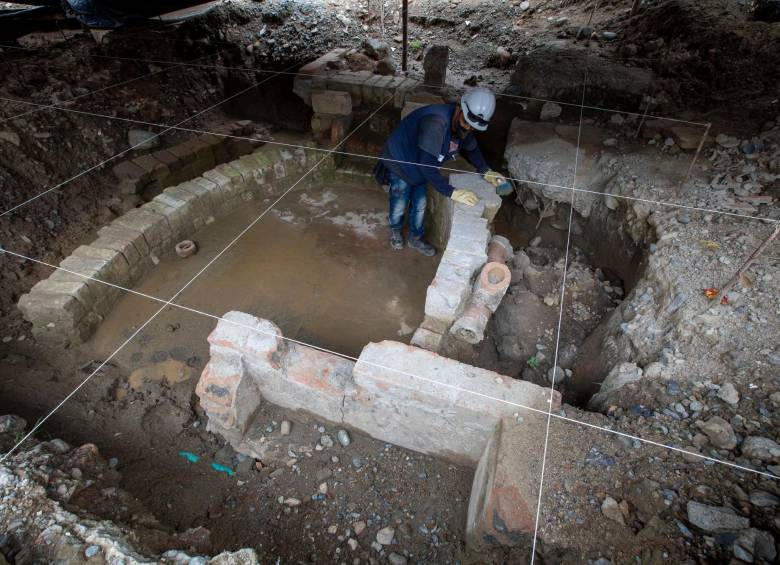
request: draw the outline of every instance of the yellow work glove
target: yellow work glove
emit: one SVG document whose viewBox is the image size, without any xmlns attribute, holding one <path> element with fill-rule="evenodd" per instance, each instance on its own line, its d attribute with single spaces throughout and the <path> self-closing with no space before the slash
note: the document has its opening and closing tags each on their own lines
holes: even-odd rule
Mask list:
<svg viewBox="0 0 780 565">
<path fill-rule="evenodd" d="M 513 187 L 506 178 L 492 170 L 488 170 L 483 176 L 484 180 L 493 185 L 496 190 L 496 193 L 500 196 L 505 196 L 511 194 L 513 191 Z"/>
<path fill-rule="evenodd" d="M 498 188 L 502 184 L 507 182 L 503 176 L 496 172 L 492 170 L 487 170 L 483 175 L 483 179 L 488 182 L 496 188 Z"/>
<path fill-rule="evenodd" d="M 455 189 L 452 193 L 451 198 L 455 201 L 469 206 L 473 206 L 480 200 L 475 193 L 471 191 L 460 189 Z"/>
</svg>

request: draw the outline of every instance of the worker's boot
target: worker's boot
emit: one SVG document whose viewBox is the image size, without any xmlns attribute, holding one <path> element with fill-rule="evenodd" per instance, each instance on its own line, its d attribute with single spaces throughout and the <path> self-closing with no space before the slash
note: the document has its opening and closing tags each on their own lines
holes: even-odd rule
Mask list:
<svg viewBox="0 0 780 565">
<path fill-rule="evenodd" d="M 436 254 L 436 250 L 433 246 L 428 243 L 421 237 L 409 237 L 408 242 L 409 247 L 413 249 L 426 256 L 431 257 Z"/>
<path fill-rule="evenodd" d="M 391 247 L 395 250 L 402 250 L 404 247 L 404 242 L 401 230 L 391 229 L 390 242 Z"/>
</svg>

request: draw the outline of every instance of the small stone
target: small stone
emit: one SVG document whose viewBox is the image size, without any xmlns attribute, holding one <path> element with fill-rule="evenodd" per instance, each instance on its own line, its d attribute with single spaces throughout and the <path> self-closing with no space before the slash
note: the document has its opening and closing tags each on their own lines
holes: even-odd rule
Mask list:
<svg viewBox="0 0 780 565">
<path fill-rule="evenodd" d="M 577 29 L 576 36 L 577 39 L 590 39 L 593 33 L 593 28 L 586 26 L 584 26 Z"/>
<path fill-rule="evenodd" d="M 336 525 L 335 525 L 328 526 L 327 531 L 327 532 L 332 535 L 336 534 L 338 530 L 338 526 Z"/>
<path fill-rule="evenodd" d="M 324 482 L 320 484 L 318 488 L 319 493 L 323 494 L 327 494 L 328 492 L 328 486 L 327 482 Z"/>
<path fill-rule="evenodd" d="M 328 434 L 323 434 L 320 438 L 319 443 L 322 447 L 327 448 L 333 447 L 334 443 L 332 437 Z"/>
<path fill-rule="evenodd" d="M 342 429 L 337 432 L 337 439 L 342 447 L 347 447 L 351 444 L 351 439 L 349 433 L 345 430 Z"/>
<path fill-rule="evenodd" d="M 394 535 L 394 529 L 389 527 L 384 527 L 377 532 L 376 537 L 376 541 L 383 546 L 390 545 L 393 543 Z"/>
<path fill-rule="evenodd" d="M 719 449 L 726 449 L 730 450 L 735 448 L 737 443 L 736 436 L 732 427 L 727 421 L 717 416 L 715 416 L 705 422 L 697 421 L 696 424 L 709 439 L 713 446 Z"/>
<path fill-rule="evenodd" d="M 283 420 L 280 425 L 280 434 L 283 436 L 287 436 L 290 434 L 291 430 L 291 425 L 290 421 L 284 420 Z"/>
<path fill-rule="evenodd" d="M 562 111 L 562 107 L 554 102 L 546 102 L 542 107 L 539 119 L 542 120 L 547 120 L 557 118 L 561 115 Z"/>
<path fill-rule="evenodd" d="M 718 397 L 725 402 L 731 405 L 736 405 L 739 401 L 739 394 L 738 392 L 732 383 L 727 383 L 724 385 L 722 385 L 718 393 Z"/>
<path fill-rule="evenodd" d="M 285 506 L 292 507 L 296 507 L 300 505 L 302 501 L 296 498 L 291 497 L 289 498 L 285 498 L 283 502 Z"/>
<path fill-rule="evenodd" d="M 553 384 L 557 384 L 561 382 L 565 379 L 566 375 L 564 370 L 560 366 L 556 366 L 547 370 L 547 380 Z"/>
<path fill-rule="evenodd" d="M 604 516 L 624 526 L 625 522 L 623 514 L 618 503 L 614 498 L 607 496 L 602 503 L 601 509 Z"/>
<path fill-rule="evenodd" d="M 128 142 L 132 149 L 137 150 L 148 150 L 157 147 L 160 143 L 159 134 L 141 129 L 131 129 L 128 133 Z"/>
<path fill-rule="evenodd" d="M 20 146 L 20 138 L 18 134 L 12 131 L 4 130 L 0 132 L 0 141 L 8 142 L 18 147 Z"/>
<path fill-rule="evenodd" d="M 360 536 L 362 534 L 366 527 L 366 525 L 365 521 L 358 521 L 353 524 L 353 529 L 356 536 Z"/>
<path fill-rule="evenodd" d="M 110 468 L 114 469 L 118 467 L 119 463 L 119 462 L 118 458 L 114 457 L 113 457 L 108 460 L 108 464 Z"/>
<path fill-rule="evenodd" d="M 90 545 L 85 549 L 84 553 L 86 557 L 88 559 L 93 557 L 98 554 L 100 550 L 100 546 L 96 545 Z"/>
<path fill-rule="evenodd" d="M 350 538 L 347 542 L 348 545 L 351 551 L 356 551 L 359 545 L 356 539 Z"/>
<path fill-rule="evenodd" d="M 355 456 L 352 460 L 352 464 L 356 469 L 360 469 L 363 465 L 363 463 L 361 459 Z"/>
<path fill-rule="evenodd" d="M 610 41 L 616 39 L 617 35 L 617 33 L 608 31 L 602 31 L 600 35 L 604 39 Z"/>
<path fill-rule="evenodd" d="M 391 552 L 388 556 L 388 560 L 391 565 L 407 565 L 407 559 L 403 556 L 395 552 Z"/>
<path fill-rule="evenodd" d="M 527 11 L 530 7 L 530 2 L 526 0 L 522 2 L 521 2 L 519 6 L 519 9 L 522 11 Z"/>
</svg>

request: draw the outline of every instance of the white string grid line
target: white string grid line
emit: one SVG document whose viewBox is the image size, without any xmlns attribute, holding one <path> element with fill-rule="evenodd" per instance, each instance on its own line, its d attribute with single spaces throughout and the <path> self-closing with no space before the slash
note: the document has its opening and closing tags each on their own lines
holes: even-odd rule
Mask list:
<svg viewBox="0 0 780 565">
<path fill-rule="evenodd" d="M 42 197 L 95 170 L 140 146 L 149 143 L 150 140 L 156 139 L 165 134 L 203 114 L 210 111 L 219 106 L 246 93 L 273 78 L 273 75 L 253 84 L 214 104 L 184 119 L 173 126 L 168 127 L 162 131 L 154 134 L 140 142 L 125 149 L 106 159 L 55 185 L 44 191 L 1 213 L 0 218 Z M 68 109 L 58 107 L 53 110 L 63 111 Z"/>
<path fill-rule="evenodd" d="M 180 124 L 170 125 L 92 112 L 59 106 L 55 110 L 125 122 L 152 127 L 167 128 L 158 136 L 168 131 L 173 130 L 247 141 L 265 143 L 282 147 L 297 148 L 313 151 L 327 152 L 331 150 L 269 139 L 220 133 L 194 128 L 181 127 Z M 617 199 L 688 210 L 773 223 L 780 221 L 773 218 L 702 207 L 617 194 L 607 194 Z M 479 173 L 461 170 L 443 166 L 442 167 L 344 151 L 333 151 L 334 154 L 375 160 L 381 159 L 402 164 L 411 164 L 434 168 L 449 172 L 478 175 Z M 514 182 L 554 188 L 569 191 L 605 196 L 604 192 L 512 177 L 504 177 Z M 10 209 L 0 213 L 1 217 L 35 200 L 56 189 L 61 185 L 56 186 Z M 0 101 L 7 101 L 36 106 L 44 106 L 37 103 L 6 98 L 0 96 Z M 134 148 L 130 147 L 125 153 Z"/>
<path fill-rule="evenodd" d="M 0 464 L 25 441 L 30 437 L 60 408 L 71 398 L 96 374 L 114 357 L 140 332 L 147 326 L 177 298 L 244 235 L 256 225 L 262 218 L 326 159 L 330 156 L 326 154 L 286 190 L 258 216 L 240 232 L 184 285 L 149 318 L 141 325 L 91 373 L 49 413 L 37 422 L 25 436 L 0 458 Z M 335 147 L 345 143 L 349 137 L 364 125 L 394 97 L 390 96 L 378 108 L 343 138 Z"/>
<path fill-rule="evenodd" d="M 551 102 L 556 104 L 578 108 L 582 106 L 586 109 L 644 117 L 697 126 L 706 127 L 708 123 L 668 117 L 666 116 L 634 112 L 587 105 L 564 101 L 496 92 L 494 96 L 539 102 Z M 163 60 L 103 55 L 85 55 L 91 57 L 127 61 L 160 64 L 174 64 L 199 68 L 204 68 L 245 72 L 270 73 L 276 73 L 276 71 L 266 70 L 258 70 L 247 67 L 223 65 L 208 65 L 193 63 L 187 63 Z M 305 73 L 286 71 L 278 71 L 279 75 L 298 76 L 314 78 L 318 76 Z M 443 90 L 448 87 L 435 84 L 430 84 L 420 81 L 419 86 Z M 11 47 L 0 45 L 0 48 L 5 47 Z M 328 75 L 319 75 L 326 78 Z"/>
<path fill-rule="evenodd" d="M 185 64 L 181 64 L 171 63 L 168 67 L 154 71 L 129 79 L 116 83 L 111 84 L 92 91 L 87 92 L 53 104 L 47 105 L 41 105 L 34 109 L 0 119 L 0 125 L 11 120 L 20 118 L 45 109 L 56 109 L 65 104 L 69 104 L 86 97 L 115 88 L 128 85 L 139 80 L 147 78 L 164 73 L 170 70 L 181 70 L 187 68 Z M 196 58 L 195 61 L 212 57 L 216 57 L 221 54 L 217 52 Z M 22 104 L 25 102 L 15 101 Z"/>
<path fill-rule="evenodd" d="M 550 391 L 550 396 L 548 402 L 548 411 L 546 421 L 545 436 L 540 477 L 539 482 L 539 488 L 531 554 L 531 565 L 535 562 L 539 523 L 541 513 L 543 489 L 549 440 L 549 435 L 553 402 L 555 394 L 555 385 L 560 339 L 562 328 L 562 321 L 566 298 L 566 281 L 571 240 L 571 232 L 576 193 L 572 193 L 572 200 L 570 206 L 561 285 L 560 296 L 560 302 L 557 325 Z M 576 176 L 578 167 L 583 115 L 583 110 L 581 106 L 573 173 L 572 188 L 576 187 Z M 584 104 L 587 74 L 584 75 L 582 91 L 582 100 Z"/>
<path fill-rule="evenodd" d="M 372 362 L 299 340 L 270 332 L 182 304 L 170 302 L 165 299 L 93 277 L 4 248 L 0 248 L 0 255 L 4 254 L 35 263 L 119 290 L 162 304 L 166 307 L 171 307 L 243 328 L 260 334 L 283 339 L 289 342 L 308 347 L 349 360 L 385 370 L 469 394 L 543 415 L 591 428 L 683 454 L 729 467 L 742 471 L 759 475 L 776 480 L 780 478 L 769 473 L 680 448 L 591 423 L 511 401 L 435 380 L 395 368 Z"/>
</svg>

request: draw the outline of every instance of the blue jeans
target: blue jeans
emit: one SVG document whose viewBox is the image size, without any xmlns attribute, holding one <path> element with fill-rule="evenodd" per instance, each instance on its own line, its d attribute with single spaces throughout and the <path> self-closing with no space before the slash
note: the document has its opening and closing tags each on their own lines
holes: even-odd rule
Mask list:
<svg viewBox="0 0 780 565">
<path fill-rule="evenodd" d="M 412 186 L 393 173 L 390 173 L 389 204 L 389 223 L 392 230 L 399 230 L 403 229 L 404 219 L 407 208 L 409 209 L 409 236 L 413 238 L 419 238 L 423 236 L 424 229 L 423 222 L 427 197 L 427 184 L 423 184 Z"/>
</svg>

